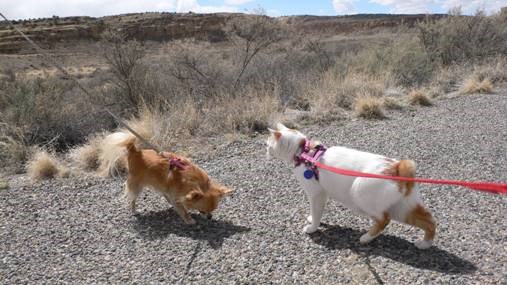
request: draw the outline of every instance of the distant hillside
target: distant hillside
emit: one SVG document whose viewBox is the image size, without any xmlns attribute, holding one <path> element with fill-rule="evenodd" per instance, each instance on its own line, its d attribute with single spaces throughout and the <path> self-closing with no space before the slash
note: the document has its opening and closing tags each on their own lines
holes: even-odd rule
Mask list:
<svg viewBox="0 0 507 285">
<path fill-rule="evenodd" d="M 224 28 L 229 21 L 236 18 L 242 18 L 246 21 L 254 15 L 227 13 L 209 14 L 201 14 L 187 13 L 183 14 L 171 13 L 136 13 L 96 18 L 90 17 L 75 17 L 35 19 L 15 21 L 15 25 L 46 48 L 50 48 L 58 43 L 65 43 L 69 44 L 80 41 L 97 41 L 106 27 L 122 30 L 131 37 L 140 40 L 167 41 L 185 38 L 192 38 L 214 42 L 226 40 Z M 367 14 L 363 15 L 343 16 L 291 16 L 276 18 L 303 33 L 322 34 L 335 34 L 362 31 L 378 28 L 391 28 L 404 24 L 411 26 L 427 17 L 434 19 L 442 17 L 446 15 L 388 15 L 384 14 L 374 15 Z M 0 22 L 0 54 L 28 53 L 33 52 L 21 36 L 20 36 L 4 22 Z"/>
</svg>

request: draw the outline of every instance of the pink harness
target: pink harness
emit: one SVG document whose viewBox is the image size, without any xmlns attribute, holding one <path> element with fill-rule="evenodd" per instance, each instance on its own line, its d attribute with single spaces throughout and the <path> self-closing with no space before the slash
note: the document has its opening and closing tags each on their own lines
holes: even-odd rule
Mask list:
<svg viewBox="0 0 507 285">
<path fill-rule="evenodd" d="M 321 157 L 326 151 L 326 147 L 320 144 L 314 147 L 314 150 L 312 150 L 310 140 L 305 139 L 305 143 L 301 146 L 302 150 L 301 154 L 295 155 L 294 159 L 295 163 L 295 167 L 300 166 L 298 165 L 304 164 L 307 169 L 304 173 L 304 177 L 307 179 L 311 179 L 313 176 L 317 180 L 319 180 L 319 175 L 318 170 L 316 164 Z"/>
</svg>

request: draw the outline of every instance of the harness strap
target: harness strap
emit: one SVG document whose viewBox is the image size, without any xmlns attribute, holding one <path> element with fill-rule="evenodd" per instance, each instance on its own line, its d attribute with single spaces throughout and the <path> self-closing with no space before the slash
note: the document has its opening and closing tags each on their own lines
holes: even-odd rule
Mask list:
<svg viewBox="0 0 507 285">
<path fill-rule="evenodd" d="M 323 145 L 318 145 L 314 147 L 315 151 L 311 153 L 311 144 L 310 140 L 306 139 L 305 140 L 304 144 L 301 144 L 302 151 L 301 154 L 295 156 L 294 159 L 295 163 L 295 167 L 300 166 L 298 165 L 304 164 L 307 169 L 304 174 L 305 178 L 310 179 L 314 176 L 316 180 L 319 180 L 319 173 L 316 164 L 323 154 L 325 153 L 326 149 Z"/>
</svg>

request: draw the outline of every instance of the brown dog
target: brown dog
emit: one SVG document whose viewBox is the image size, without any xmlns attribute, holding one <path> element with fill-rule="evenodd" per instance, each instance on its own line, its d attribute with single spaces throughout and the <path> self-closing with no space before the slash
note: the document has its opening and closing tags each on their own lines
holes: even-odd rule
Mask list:
<svg viewBox="0 0 507 285">
<path fill-rule="evenodd" d="M 195 209 L 211 218 L 211 212 L 216 209 L 221 199 L 233 191 L 211 180 L 205 171 L 200 168 L 184 157 L 169 152 L 157 153 L 153 150 L 139 150 L 135 144 L 135 137 L 130 137 L 119 144 L 119 146 L 127 148 L 128 176 L 125 186 L 125 193 L 129 203 L 130 209 L 135 213 L 136 200 L 144 187 L 148 186 L 161 193 L 174 208 L 185 223 L 190 224 L 196 223 L 188 213 L 188 209 Z"/>
</svg>

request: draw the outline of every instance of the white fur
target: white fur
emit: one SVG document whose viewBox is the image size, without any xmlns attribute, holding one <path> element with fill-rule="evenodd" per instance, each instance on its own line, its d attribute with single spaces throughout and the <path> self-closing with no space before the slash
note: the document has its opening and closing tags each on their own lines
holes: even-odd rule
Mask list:
<svg viewBox="0 0 507 285">
<path fill-rule="evenodd" d="M 399 190 L 397 183 L 389 180 L 373 179 L 339 175 L 325 170 L 319 170 L 319 180 L 313 179 L 305 179 L 303 173 L 306 169 L 304 164 L 293 168 L 294 173 L 309 199 L 311 210 L 307 220 L 310 224 L 304 227 L 303 232 L 310 233 L 316 231 L 320 223 L 327 199 L 332 199 L 340 202 L 345 206 L 360 214 L 380 220 L 383 218 L 384 212 L 388 213 L 391 218 L 400 222 L 406 222 L 406 217 L 418 204 L 423 205 L 415 188 L 406 198 Z M 321 158 L 320 162 L 329 166 L 370 173 L 382 173 L 388 165 L 386 157 L 343 147 L 334 146 L 328 149 Z M 301 133 L 287 128 L 281 124 L 277 124 L 278 131 L 270 130 L 272 134 L 267 140 L 267 152 L 271 156 L 285 161 L 294 166 L 294 156 L 300 153 L 300 144 L 302 140 L 307 138 Z M 360 239 L 360 243 L 367 243 L 376 237 L 366 233 Z M 422 241 L 415 244 L 420 248 L 426 248 L 431 246 L 431 241 Z M 281 133 L 280 139 L 276 140 L 274 135 L 275 131 Z"/>
</svg>

